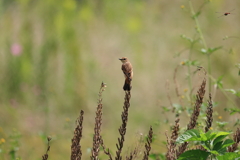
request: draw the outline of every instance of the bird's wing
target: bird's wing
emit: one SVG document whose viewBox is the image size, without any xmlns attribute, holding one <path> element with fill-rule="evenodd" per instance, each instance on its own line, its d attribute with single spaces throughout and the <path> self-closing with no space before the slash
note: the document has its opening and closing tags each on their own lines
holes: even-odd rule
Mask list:
<svg viewBox="0 0 240 160">
<path fill-rule="evenodd" d="M 125 76 L 129 78 L 129 79 L 133 78 L 131 76 L 132 71 L 132 67 L 131 63 L 126 63 L 122 65 L 122 70 Z"/>
</svg>

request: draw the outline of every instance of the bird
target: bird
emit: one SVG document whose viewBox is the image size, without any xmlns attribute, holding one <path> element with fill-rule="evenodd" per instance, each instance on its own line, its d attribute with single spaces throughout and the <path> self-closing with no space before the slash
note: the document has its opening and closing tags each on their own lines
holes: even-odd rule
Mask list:
<svg viewBox="0 0 240 160">
<path fill-rule="evenodd" d="M 125 82 L 123 86 L 123 90 L 126 91 L 130 91 L 132 87 L 131 88 L 131 83 L 133 76 L 133 68 L 130 62 L 127 57 L 123 57 L 118 59 L 122 62 L 122 64 L 121 68 L 125 77 Z"/>
</svg>

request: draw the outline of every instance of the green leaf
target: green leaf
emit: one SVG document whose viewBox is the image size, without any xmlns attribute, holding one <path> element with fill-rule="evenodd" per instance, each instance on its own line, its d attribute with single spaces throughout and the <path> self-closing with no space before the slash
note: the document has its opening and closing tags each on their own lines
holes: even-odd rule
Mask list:
<svg viewBox="0 0 240 160">
<path fill-rule="evenodd" d="M 201 143 L 202 147 L 204 147 L 204 149 L 206 149 L 208 151 L 212 150 L 211 149 L 209 144 L 210 143 L 206 141 Z"/>
<path fill-rule="evenodd" d="M 232 89 L 225 89 L 225 91 L 229 92 L 239 97 L 240 97 L 240 91 L 237 92 L 236 90 Z"/>
<path fill-rule="evenodd" d="M 222 46 L 217 47 L 213 48 L 203 49 L 205 48 L 201 49 L 201 53 L 206 54 L 210 54 L 222 48 Z"/>
<path fill-rule="evenodd" d="M 222 145 L 222 148 L 225 148 L 230 146 L 231 145 L 235 143 L 232 139 L 226 139 Z"/>
<path fill-rule="evenodd" d="M 235 143 L 234 141 L 230 139 L 226 139 L 225 141 L 221 141 L 215 144 L 214 148 L 212 149 L 218 152 L 220 154 L 222 154 L 226 152 L 226 148 L 231 145 Z"/>
<path fill-rule="evenodd" d="M 198 140 L 203 141 L 207 141 L 208 139 L 207 134 L 205 133 L 200 133 L 200 137 L 202 137 Z"/>
<path fill-rule="evenodd" d="M 215 140 L 214 138 L 213 145 L 214 146 L 219 142 L 223 140 L 227 135 L 220 135 L 222 136 L 218 136 Z"/>
<path fill-rule="evenodd" d="M 222 48 L 222 46 L 218 46 L 220 47 L 210 48 L 208 48 L 208 53 L 210 54 Z"/>
<path fill-rule="evenodd" d="M 234 127 L 240 125 L 240 119 L 236 119 L 238 120 L 235 122 Z"/>
<path fill-rule="evenodd" d="M 236 94 L 237 97 L 240 97 L 240 92 L 239 90 Z"/>
<path fill-rule="evenodd" d="M 189 150 L 183 153 L 179 156 L 178 160 L 206 160 L 207 158 L 210 154 L 209 152 L 201 150 L 197 149 L 199 150 Z"/>
<path fill-rule="evenodd" d="M 207 140 L 213 140 L 217 134 L 216 132 L 207 131 L 209 132 L 205 133 L 205 135 L 207 138 Z"/>
<path fill-rule="evenodd" d="M 223 141 L 220 141 L 216 143 L 213 148 L 212 151 L 216 151 L 218 155 L 218 150 L 222 149 L 222 145 Z"/>
<path fill-rule="evenodd" d="M 171 110 L 167 107 L 163 106 L 162 106 L 163 111 L 167 112 Z"/>
<path fill-rule="evenodd" d="M 211 153 L 215 155 L 219 155 L 219 153 L 218 152 L 214 150 L 210 150 L 210 154 Z"/>
<path fill-rule="evenodd" d="M 215 85 L 216 84 L 218 88 L 223 88 L 223 84 L 222 80 L 223 76 L 222 76 L 218 77 L 219 78 L 215 81 Z"/>
<path fill-rule="evenodd" d="M 227 109 L 227 108 L 224 110 L 230 112 L 230 115 L 232 115 L 236 113 L 240 113 L 240 109 L 234 108 Z"/>
<path fill-rule="evenodd" d="M 224 90 L 233 94 L 234 94 L 238 93 L 233 89 L 226 89 Z"/>
<path fill-rule="evenodd" d="M 224 122 L 216 121 L 216 123 L 218 126 L 218 127 L 222 128 L 228 124 L 228 122 Z"/>
<path fill-rule="evenodd" d="M 220 155 L 216 157 L 217 159 L 218 160 L 239 160 L 240 158 L 240 154 L 235 153 L 231 152 L 227 153 L 223 154 L 225 155 Z"/>
<path fill-rule="evenodd" d="M 183 143 L 189 140 L 192 141 L 198 140 L 200 138 L 200 134 L 198 130 L 194 129 L 190 130 L 188 130 L 181 135 L 177 138 L 176 143 L 180 144 L 178 143 Z"/>
<path fill-rule="evenodd" d="M 191 61 L 189 60 L 185 60 L 183 64 L 183 65 L 190 66 L 197 66 L 201 63 L 199 61 L 195 60 Z"/>
</svg>

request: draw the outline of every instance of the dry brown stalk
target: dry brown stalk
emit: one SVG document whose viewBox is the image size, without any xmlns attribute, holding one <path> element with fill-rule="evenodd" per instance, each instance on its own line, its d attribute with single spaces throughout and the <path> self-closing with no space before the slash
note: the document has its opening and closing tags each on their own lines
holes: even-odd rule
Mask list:
<svg viewBox="0 0 240 160">
<path fill-rule="evenodd" d="M 48 144 L 48 147 L 46 153 L 42 156 L 42 160 L 47 160 L 48 158 L 48 153 L 50 150 L 50 145 L 51 137 L 48 136 L 47 138 L 48 142 L 47 146 Z"/>
<path fill-rule="evenodd" d="M 196 96 L 197 99 L 196 100 L 194 110 L 191 116 L 190 122 L 189 122 L 187 130 L 194 129 L 197 123 L 197 120 L 200 112 L 200 108 L 203 102 L 204 95 L 205 93 L 206 80 L 204 77 L 204 79 L 197 93 L 199 93 Z"/>
<path fill-rule="evenodd" d="M 149 152 L 150 154 L 152 140 L 153 136 L 153 131 L 151 126 L 148 134 L 147 141 L 145 144 L 145 147 L 146 151 L 144 151 L 144 155 L 143 160 L 148 160 Z"/>
<path fill-rule="evenodd" d="M 206 79 L 204 78 L 202 83 L 198 91 L 196 96 L 196 100 L 193 113 L 192 113 L 189 124 L 188 123 L 187 130 L 189 130 L 194 129 L 197 123 L 197 120 L 200 113 L 200 108 L 203 102 L 204 95 L 205 93 Z M 177 158 L 185 151 L 188 145 L 188 143 L 186 142 L 184 143 L 180 146 L 179 147 L 177 151 L 176 152 Z"/>
<path fill-rule="evenodd" d="M 181 146 L 178 147 L 178 150 L 176 150 L 176 154 L 177 158 L 185 151 L 186 151 L 188 144 L 188 142 L 184 142 Z"/>
<path fill-rule="evenodd" d="M 98 105 L 97 108 L 95 120 L 95 124 L 93 140 L 93 145 L 91 158 L 92 160 L 96 160 L 100 159 L 98 157 L 100 145 L 100 141 L 101 137 L 100 135 L 102 122 L 102 107 L 103 109 L 102 100 L 102 94 L 105 89 L 106 85 L 106 84 L 102 82 L 101 85 L 99 93 Z"/>
<path fill-rule="evenodd" d="M 71 150 L 71 160 L 81 160 L 82 153 L 80 143 L 82 137 L 82 133 L 83 125 L 82 127 L 83 122 L 83 118 L 84 112 L 82 109 L 80 112 L 80 114 L 77 120 L 76 121 L 77 125 L 75 129 L 74 134 L 72 141 Z"/>
<path fill-rule="evenodd" d="M 167 139 L 167 146 L 168 150 L 166 155 L 166 159 L 169 160 L 176 159 L 176 154 L 174 153 L 176 153 L 175 149 L 176 147 L 176 143 L 175 143 L 177 138 L 178 138 L 179 127 L 179 123 L 180 119 L 178 117 L 175 121 L 175 124 L 172 131 L 171 139 L 170 141 L 167 137 L 168 141 Z"/>
<path fill-rule="evenodd" d="M 208 132 L 212 125 L 213 117 L 212 115 L 213 111 L 212 99 L 211 94 L 209 94 L 208 107 L 207 108 L 206 115 L 207 119 L 206 122 L 205 133 Z"/>
<path fill-rule="evenodd" d="M 112 157 L 110 152 L 109 151 L 109 147 L 107 150 L 106 148 L 103 141 L 102 136 L 100 136 L 100 143 L 102 147 L 105 154 L 109 156 L 109 160 L 112 160 Z"/>
<path fill-rule="evenodd" d="M 127 156 L 126 155 L 126 160 L 131 160 L 135 157 L 137 156 L 137 151 L 138 151 L 137 147 L 131 152 L 129 157 Z"/>
<path fill-rule="evenodd" d="M 126 160 L 139 159 L 138 156 L 139 158 L 142 153 L 142 150 L 144 146 L 143 141 L 144 140 L 142 135 L 140 132 L 139 136 L 140 134 L 139 140 L 137 142 L 135 147 L 133 151 L 130 152 L 129 156 L 126 156 Z"/>
<path fill-rule="evenodd" d="M 235 143 L 229 147 L 228 148 L 228 152 L 233 152 L 237 150 L 238 145 L 240 141 L 240 130 L 238 127 L 237 129 L 233 136 L 233 141 L 234 139 Z"/>
<path fill-rule="evenodd" d="M 119 132 L 121 137 L 119 138 L 118 139 L 118 143 L 116 145 L 117 148 L 115 160 L 121 160 L 122 158 L 121 154 L 125 138 L 125 136 L 127 128 L 126 129 L 127 125 L 128 117 L 128 112 L 130 105 L 130 101 L 131 95 L 130 91 L 125 91 L 125 98 L 122 115 L 121 116 L 122 120 L 122 124 L 119 129 Z"/>
</svg>

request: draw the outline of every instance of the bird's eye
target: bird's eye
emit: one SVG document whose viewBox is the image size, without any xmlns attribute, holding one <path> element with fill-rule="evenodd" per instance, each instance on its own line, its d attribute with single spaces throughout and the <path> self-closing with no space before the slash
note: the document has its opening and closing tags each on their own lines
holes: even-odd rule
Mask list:
<svg viewBox="0 0 240 160">
<path fill-rule="evenodd" d="M 125 60 L 126 60 L 126 58 L 122 59 Z"/>
</svg>

